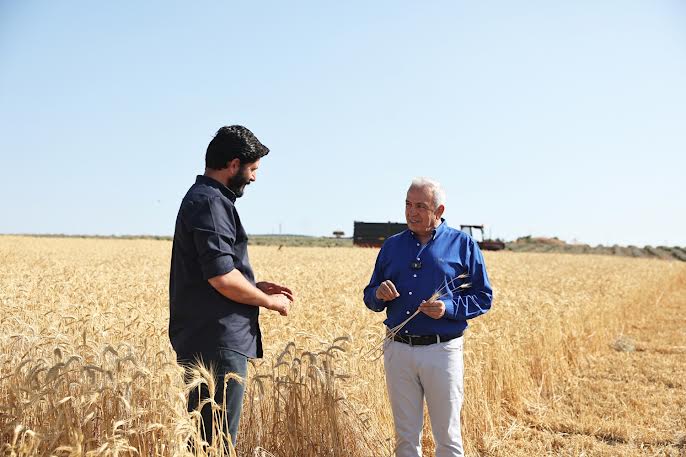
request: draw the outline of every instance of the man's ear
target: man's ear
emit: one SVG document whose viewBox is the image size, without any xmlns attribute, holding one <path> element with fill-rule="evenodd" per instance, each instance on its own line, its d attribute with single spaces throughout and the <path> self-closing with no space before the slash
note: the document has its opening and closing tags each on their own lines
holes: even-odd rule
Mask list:
<svg viewBox="0 0 686 457">
<path fill-rule="evenodd" d="M 435 212 L 436 216 L 436 217 L 440 219 L 442 215 L 443 214 L 445 209 L 444 205 L 439 205 Z"/>
<path fill-rule="evenodd" d="M 240 160 L 239 158 L 235 158 L 228 162 L 227 163 L 227 167 L 226 167 L 230 173 L 231 176 L 235 176 L 238 172 L 240 170 L 241 164 Z"/>
</svg>

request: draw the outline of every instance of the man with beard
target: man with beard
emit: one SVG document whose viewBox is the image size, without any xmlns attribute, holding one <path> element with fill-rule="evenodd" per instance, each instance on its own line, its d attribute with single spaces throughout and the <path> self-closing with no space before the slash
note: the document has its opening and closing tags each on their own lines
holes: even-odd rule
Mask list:
<svg viewBox="0 0 686 457">
<path fill-rule="evenodd" d="M 207 148 L 205 174 L 198 177 L 183 199 L 177 217 L 172 252 L 170 279 L 170 311 L 169 336 L 180 365 L 187 367 L 199 361 L 213 369 L 215 380 L 214 401 L 222 408 L 219 441 L 227 448 L 229 435 L 235 447 L 245 385 L 233 380 L 228 381 L 225 396 L 224 382 L 226 374 L 234 373 L 245 379 L 248 358 L 262 358 L 262 343 L 258 319 L 260 306 L 286 316 L 293 297 L 291 290 L 286 287 L 268 282 L 256 282 L 249 262 L 247 250 L 248 238 L 235 207 L 236 199 L 243 195 L 245 186 L 255 181 L 260 161 L 269 151 L 246 127 L 234 125 L 220 128 Z M 191 391 L 188 402 L 189 412 L 197 409 L 200 404 L 205 403 L 201 409 L 203 438 L 212 444 L 212 410 L 208 402 L 209 392 L 206 385 Z"/>
</svg>

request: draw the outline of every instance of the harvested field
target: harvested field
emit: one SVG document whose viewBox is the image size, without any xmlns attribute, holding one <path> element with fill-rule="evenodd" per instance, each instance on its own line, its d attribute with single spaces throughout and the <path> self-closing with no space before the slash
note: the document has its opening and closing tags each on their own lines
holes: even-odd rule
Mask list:
<svg viewBox="0 0 686 457">
<path fill-rule="evenodd" d="M 506 243 L 506 249 L 511 251 L 520 252 L 543 252 L 587 254 L 620 256 L 635 257 L 654 257 L 666 260 L 671 260 L 686 261 L 686 251 L 681 247 L 657 246 L 659 247 L 647 246 L 641 248 L 633 245 L 627 246 L 618 246 L 620 245 L 606 246 L 600 245 L 593 247 L 586 244 L 568 244 L 556 238 L 552 238 L 532 237 L 528 236 L 518 238 L 517 240 Z"/>
<path fill-rule="evenodd" d="M 468 455 L 511 456 L 553 455 L 586 456 L 646 455 L 679 456 L 686 454 L 686 264 L 643 258 L 500 251 L 485 253 L 496 296 L 493 311 L 475 320 L 465 339 L 466 399 L 463 414 L 463 427 Z M 67 239 L 2 236 L 0 240 L 0 348 L 0 455 L 95 455 L 146 456 L 187 455 L 185 443 L 194 431 L 193 419 L 185 413 L 183 381 L 167 339 L 167 286 L 171 242 L 163 240 Z M 376 257 L 377 249 L 270 246 L 254 246 L 249 250 L 258 279 L 269 279 L 291 286 L 298 297 L 287 319 L 264 311 L 261 315 L 266 354 L 251 367 L 238 451 L 239 455 L 384 457 L 392 452 L 392 420 L 385 392 L 382 361 L 364 355 L 381 339 L 383 316 L 367 310 L 360 298 Z M 425 456 L 433 455 L 428 424 L 425 429 Z"/>
</svg>

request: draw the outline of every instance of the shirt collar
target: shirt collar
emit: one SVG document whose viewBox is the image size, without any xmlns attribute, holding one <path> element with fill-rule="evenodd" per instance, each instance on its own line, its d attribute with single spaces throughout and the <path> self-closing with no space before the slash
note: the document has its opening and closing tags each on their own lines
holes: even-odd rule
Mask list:
<svg viewBox="0 0 686 457">
<path fill-rule="evenodd" d="M 447 230 L 447 224 L 444 218 L 441 218 L 441 222 L 437 228 L 433 230 L 434 236 L 434 238 Z"/>
<path fill-rule="evenodd" d="M 198 175 L 196 179 L 196 184 L 204 184 L 217 189 L 234 204 L 237 198 L 235 193 L 230 189 L 223 184 L 216 180 L 207 176 L 203 175 Z"/>
</svg>

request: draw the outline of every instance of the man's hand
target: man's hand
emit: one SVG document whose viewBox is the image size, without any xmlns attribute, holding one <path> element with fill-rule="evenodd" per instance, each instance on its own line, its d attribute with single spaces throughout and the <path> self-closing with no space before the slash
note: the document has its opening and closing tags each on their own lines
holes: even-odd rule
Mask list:
<svg viewBox="0 0 686 457">
<path fill-rule="evenodd" d="M 255 306 L 259 306 L 279 312 L 283 316 L 287 316 L 289 306 L 293 299 L 293 293 L 286 287 L 271 283 L 266 282 L 258 283 L 254 285 L 245 278 L 240 271 L 234 269 L 227 273 L 210 278 L 208 281 L 212 287 L 224 296 L 236 302 Z"/>
<path fill-rule="evenodd" d="M 400 296 L 394 284 L 389 280 L 387 280 L 382 282 L 376 291 L 376 298 L 385 302 L 391 301 Z"/>
<path fill-rule="evenodd" d="M 256 287 L 266 294 L 269 295 L 282 294 L 286 296 L 291 302 L 294 301 L 294 296 L 292 292 L 289 288 L 270 282 L 263 281 L 256 283 Z"/>
<path fill-rule="evenodd" d="M 276 311 L 283 316 L 287 316 L 290 304 L 294 299 L 293 293 L 289 288 L 270 282 L 263 281 L 255 284 L 257 288 L 269 296 L 269 304 L 268 309 Z"/>
<path fill-rule="evenodd" d="M 419 307 L 419 310 L 429 316 L 435 319 L 440 319 L 445 313 L 445 306 L 444 302 L 440 300 L 430 302 L 422 301 Z"/>
<path fill-rule="evenodd" d="M 280 316 L 288 316 L 289 306 L 292 300 L 284 294 L 277 293 L 268 296 L 268 304 L 267 309 L 279 312 Z"/>
</svg>

